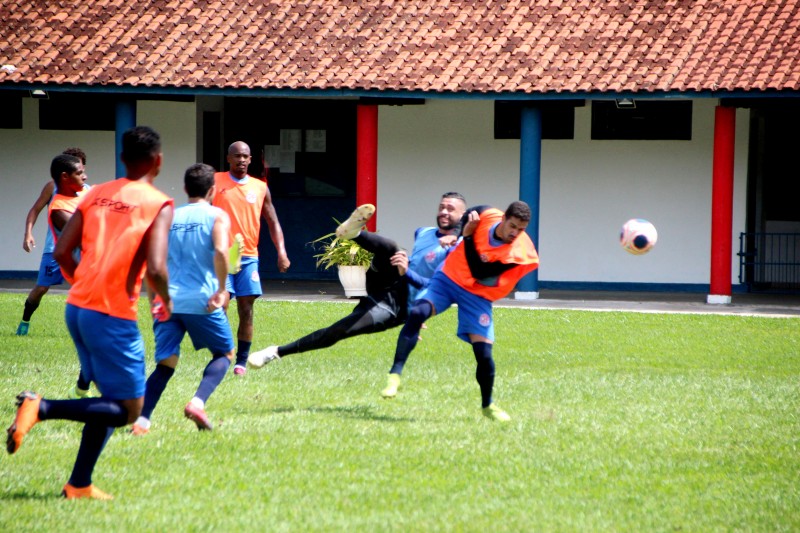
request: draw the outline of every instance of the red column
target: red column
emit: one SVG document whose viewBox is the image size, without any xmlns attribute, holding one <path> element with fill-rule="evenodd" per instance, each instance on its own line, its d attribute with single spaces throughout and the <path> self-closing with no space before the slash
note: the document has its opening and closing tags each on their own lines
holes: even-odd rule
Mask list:
<svg viewBox="0 0 800 533">
<path fill-rule="evenodd" d="M 734 164 L 735 140 L 735 118 L 736 108 L 717 106 L 715 110 L 713 161 L 711 241 L 711 262 L 709 303 L 731 303 L 732 236 Z"/>
<path fill-rule="evenodd" d="M 377 206 L 377 163 L 378 141 L 378 105 L 357 105 L 357 164 L 356 205 L 370 203 Z M 367 229 L 374 232 L 376 228 L 377 212 L 367 224 Z"/>
</svg>

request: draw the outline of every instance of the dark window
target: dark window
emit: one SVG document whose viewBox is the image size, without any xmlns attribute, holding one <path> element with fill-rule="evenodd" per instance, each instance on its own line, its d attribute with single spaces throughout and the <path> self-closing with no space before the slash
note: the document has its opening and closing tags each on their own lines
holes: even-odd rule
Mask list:
<svg viewBox="0 0 800 533">
<path fill-rule="evenodd" d="M 629 107 L 621 107 L 614 101 L 592 101 L 592 115 L 591 136 L 592 140 L 691 140 L 692 112 L 692 102 L 687 100 L 677 101 L 648 101 L 627 99 Z"/>
<path fill-rule="evenodd" d="M 48 99 L 39 101 L 39 128 L 45 130 L 82 130 L 115 131 L 115 100 L 108 95 L 96 94 L 49 92 Z"/>
<path fill-rule="evenodd" d="M 0 117 L 0 129 L 22 129 L 22 95 L 14 91 L 0 91 Z"/>
<path fill-rule="evenodd" d="M 540 110 L 542 122 L 542 139 L 574 139 L 574 107 L 583 105 L 583 101 L 566 101 L 538 102 L 534 104 L 515 101 L 495 101 L 494 114 L 494 139 L 520 139 L 520 125 L 521 109 L 526 106 L 535 106 Z"/>
<path fill-rule="evenodd" d="M 219 171 L 227 170 L 223 164 L 223 149 L 221 135 L 221 113 L 216 111 L 205 111 L 203 114 L 203 162 L 213 167 Z"/>
</svg>

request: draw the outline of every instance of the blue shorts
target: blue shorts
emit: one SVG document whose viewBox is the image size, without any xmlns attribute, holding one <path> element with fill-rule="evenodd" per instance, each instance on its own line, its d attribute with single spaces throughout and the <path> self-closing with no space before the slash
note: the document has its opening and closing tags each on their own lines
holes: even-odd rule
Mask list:
<svg viewBox="0 0 800 533">
<path fill-rule="evenodd" d="M 49 287 L 62 284 L 64 280 L 59 264 L 53 257 L 53 253 L 43 253 L 40 263 L 39 271 L 37 279 L 37 285 Z"/>
<path fill-rule="evenodd" d="M 77 350 L 82 372 L 85 378 L 94 382 L 103 396 L 113 400 L 123 400 L 140 398 L 144 395 L 146 374 L 144 343 L 136 321 L 121 319 L 67 303 L 65 314 L 66 324 Z"/>
<path fill-rule="evenodd" d="M 479 335 L 494 342 L 494 333 L 492 311 L 492 304 L 489 300 L 473 294 L 459 286 L 438 270 L 432 278 L 423 299 L 429 301 L 433 306 L 436 313 L 441 314 L 454 304 L 458 305 L 458 323 L 457 336 L 466 342 L 470 342 L 469 334 Z"/>
<path fill-rule="evenodd" d="M 155 343 L 156 343 L 155 358 L 156 364 L 173 355 L 180 355 L 180 345 L 187 332 L 196 351 L 207 347 L 213 355 L 224 355 L 234 349 L 234 342 L 227 316 L 221 308 L 210 314 L 188 314 L 180 313 L 172 314 L 169 320 L 165 322 L 156 321 L 154 325 Z"/>
<path fill-rule="evenodd" d="M 259 259 L 256 257 L 242 257 L 240 272 L 234 275 L 229 274 L 226 283 L 226 289 L 231 295 L 231 297 L 240 296 L 260 296 L 262 291 L 259 273 Z"/>
</svg>

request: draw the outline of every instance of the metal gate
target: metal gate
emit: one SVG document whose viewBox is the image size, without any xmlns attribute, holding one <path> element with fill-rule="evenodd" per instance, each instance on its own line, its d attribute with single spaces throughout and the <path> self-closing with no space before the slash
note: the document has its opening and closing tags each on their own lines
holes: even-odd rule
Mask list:
<svg viewBox="0 0 800 533">
<path fill-rule="evenodd" d="M 747 285 L 748 291 L 765 291 L 800 292 L 800 233 L 748 233 L 742 232 L 740 236 L 740 245 L 738 255 L 740 259 L 739 270 L 739 284 Z"/>
</svg>

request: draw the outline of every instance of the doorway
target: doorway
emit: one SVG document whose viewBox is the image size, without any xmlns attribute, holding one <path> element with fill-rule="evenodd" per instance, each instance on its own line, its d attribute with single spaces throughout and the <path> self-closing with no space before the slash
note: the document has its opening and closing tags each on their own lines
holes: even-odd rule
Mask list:
<svg viewBox="0 0 800 533">
<path fill-rule="evenodd" d="M 223 106 L 223 151 L 234 141 L 245 141 L 251 148 L 253 158 L 249 171 L 251 175 L 262 176 L 265 170 L 271 194 L 283 231 L 287 253 L 292 264 L 286 274 L 278 273 L 276 253 L 265 222 L 262 227 L 259 247 L 261 279 L 323 280 L 336 278 L 336 271 L 317 270 L 314 257 L 317 252 L 312 241 L 335 230 L 337 220 L 345 220 L 355 206 L 356 188 L 356 101 L 256 98 L 225 98 Z"/>
</svg>

